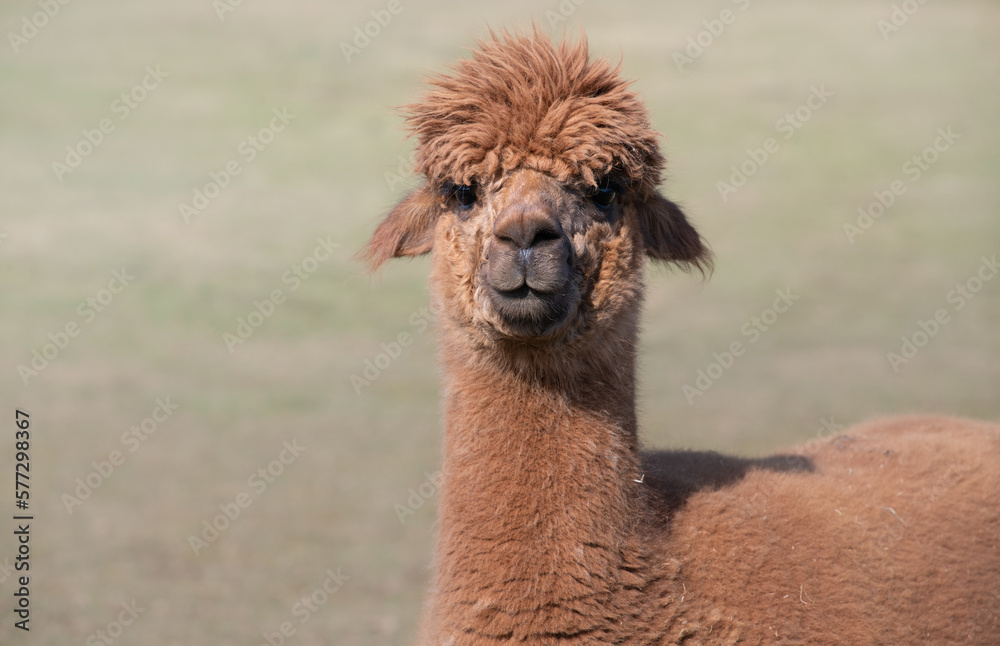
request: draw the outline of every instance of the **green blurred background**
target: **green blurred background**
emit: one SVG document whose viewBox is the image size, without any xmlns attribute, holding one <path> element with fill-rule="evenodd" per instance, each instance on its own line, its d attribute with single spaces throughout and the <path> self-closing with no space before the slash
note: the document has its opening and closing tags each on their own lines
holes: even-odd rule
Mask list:
<svg viewBox="0 0 1000 646">
<path fill-rule="evenodd" d="M 933 411 L 1000 420 L 1000 279 L 981 281 L 972 299 L 955 294 L 1000 250 L 1000 5 L 984 0 L 894 3 L 873 1 L 553 2 L 455 3 L 404 0 L 347 3 L 76 0 L 68 4 L 16 1 L 0 7 L 0 294 L 0 464 L 7 473 L 0 497 L 0 644 L 101 644 L 100 630 L 119 644 L 318 644 L 407 644 L 413 636 L 431 556 L 440 414 L 433 328 L 425 325 L 427 259 L 396 262 L 372 278 L 351 258 L 386 211 L 414 184 L 398 106 L 419 97 L 425 75 L 464 55 L 488 27 L 531 25 L 556 35 L 586 30 L 593 54 L 619 60 L 648 106 L 670 162 L 664 192 L 681 203 L 717 254 L 717 270 L 709 282 L 657 267 L 650 272 L 640 371 L 642 433 L 646 444 L 761 454 L 878 414 Z M 17 407 L 31 413 L 31 632 L 14 629 L 14 417 Z M 682 392 L 735 340 L 747 350 L 691 404 Z M 779 149 L 724 201 L 717 186 L 771 136 Z M 888 359 L 941 308 L 949 318 L 911 360 L 894 370 Z M 188 223 L 178 209 L 232 162 L 241 171 Z M 906 191 L 853 241 L 844 229 L 898 179 Z M 282 298 L 244 342 L 229 349 L 224 338 L 277 288 Z M 754 342 L 743 326 L 766 313 L 781 288 L 799 297 Z M 939 128 L 959 134 L 915 180 L 904 165 L 936 143 Z M 196 554 L 189 538 L 234 504 L 241 514 Z M 821 85 L 831 95 L 786 139 L 787 119 Z M 347 60 L 343 46 L 367 26 L 375 36 Z M 384 366 L 358 393 L 350 377 L 364 377 L 366 361 Z M 69 173 L 52 168 L 68 159 L 67 146 L 86 153 Z M 51 359 L 34 375 L 23 371 L 48 343 Z M 283 108 L 289 116 L 282 132 L 260 133 Z M 134 277 L 117 295 L 106 289 L 121 271 Z M 88 479 L 97 486 L 78 505 L 68 501 Z M 108 131 L 90 151 L 82 141 L 103 123 Z M 143 609 L 123 628 L 121 603 Z M 283 442 L 305 447 L 282 465 Z M 404 331 L 413 341 L 397 353 L 391 345 Z M 318 238 L 340 246 L 313 256 Z M 248 137 L 264 138 L 250 161 Z M 164 417 L 158 399 L 177 409 Z"/>
</svg>

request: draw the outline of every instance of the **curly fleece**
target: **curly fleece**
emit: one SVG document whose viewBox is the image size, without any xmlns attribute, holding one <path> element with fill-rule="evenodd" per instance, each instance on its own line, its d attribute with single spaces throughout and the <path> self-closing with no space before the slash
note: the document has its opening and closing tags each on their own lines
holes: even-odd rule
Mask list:
<svg viewBox="0 0 1000 646">
<path fill-rule="evenodd" d="M 418 138 L 417 170 L 435 182 L 451 181 L 460 184 L 489 180 L 518 167 L 535 168 L 563 182 L 578 178 L 591 185 L 614 167 L 631 183 L 651 190 L 658 185 L 664 161 L 657 144 L 657 133 L 650 127 L 647 112 L 626 81 L 604 60 L 590 60 L 586 41 L 555 44 L 536 33 L 533 37 L 492 34 L 470 58 L 456 63 L 452 75 L 433 76 L 429 81 L 433 88 L 420 102 L 406 106 L 409 127 Z"/>
</svg>

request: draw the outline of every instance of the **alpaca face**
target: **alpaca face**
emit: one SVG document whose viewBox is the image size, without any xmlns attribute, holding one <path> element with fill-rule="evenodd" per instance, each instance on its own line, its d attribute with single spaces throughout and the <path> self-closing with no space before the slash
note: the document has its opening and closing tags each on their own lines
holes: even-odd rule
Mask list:
<svg viewBox="0 0 1000 646">
<path fill-rule="evenodd" d="M 565 183 L 532 168 L 518 168 L 494 181 L 458 186 L 447 184 L 442 190 L 445 213 L 441 216 L 433 245 L 435 253 L 435 281 L 439 297 L 453 305 L 448 311 L 463 313 L 463 322 L 476 329 L 482 337 L 533 343 L 558 342 L 579 336 L 597 322 L 594 312 L 599 311 L 603 320 L 612 318 L 616 311 L 637 299 L 642 265 L 643 248 L 634 213 L 628 213 L 623 187 L 611 176 L 590 187 L 581 179 Z M 613 284 L 635 286 L 614 291 Z"/>
<path fill-rule="evenodd" d="M 417 168 L 427 182 L 396 206 L 375 233 L 365 253 L 373 268 L 392 257 L 435 252 L 433 288 L 446 315 L 478 336 L 477 342 L 560 343 L 612 325 L 623 312 L 636 309 L 640 294 L 643 256 L 704 269 L 710 265 L 709 253 L 679 208 L 657 192 L 663 160 L 643 105 L 607 62 L 589 60 L 585 43 L 555 45 L 539 34 L 530 37 L 495 38 L 455 67 L 455 75 L 434 78 L 433 89 L 422 102 L 410 106 L 409 125 L 418 138 Z"/>
</svg>

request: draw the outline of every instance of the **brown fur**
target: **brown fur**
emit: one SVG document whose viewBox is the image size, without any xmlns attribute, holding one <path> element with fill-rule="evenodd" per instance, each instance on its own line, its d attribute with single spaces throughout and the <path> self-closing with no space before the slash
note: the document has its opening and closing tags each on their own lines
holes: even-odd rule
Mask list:
<svg viewBox="0 0 1000 646">
<path fill-rule="evenodd" d="M 389 214 L 364 252 L 374 268 L 389 258 L 433 252 L 432 295 L 439 318 L 445 385 L 444 464 L 434 582 L 426 605 L 419 643 L 428 646 L 499 644 L 1000 644 L 1000 426 L 944 417 L 906 417 L 870 422 L 823 442 L 766 459 L 744 460 L 711 453 L 639 453 L 635 411 L 635 353 L 645 256 L 706 270 L 709 252 L 680 209 L 656 191 L 663 161 L 644 109 L 607 63 L 588 61 L 585 44 L 556 46 L 536 33 L 530 37 L 494 36 L 449 76 L 434 79 L 436 89 L 411 109 L 410 124 L 419 139 L 418 167 L 428 180 Z M 551 319 L 530 319 L 531 333 L 513 313 L 525 303 L 490 287 L 491 280 L 508 278 L 521 252 L 532 258 L 524 271 L 569 273 L 557 291 L 539 293 L 554 303 Z M 609 209 L 597 209 L 590 195 L 608 174 L 624 186 Z M 525 252 L 504 251 L 510 230 L 531 237 L 534 227 L 548 232 Z M 477 202 L 467 209 L 458 204 L 449 183 L 475 186 Z"/>
</svg>

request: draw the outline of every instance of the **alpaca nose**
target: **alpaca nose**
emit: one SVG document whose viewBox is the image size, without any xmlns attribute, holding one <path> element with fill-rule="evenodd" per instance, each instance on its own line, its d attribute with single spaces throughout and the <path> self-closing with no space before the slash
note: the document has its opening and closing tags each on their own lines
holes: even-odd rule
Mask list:
<svg viewBox="0 0 1000 646">
<path fill-rule="evenodd" d="M 526 286 L 539 292 L 550 293 L 560 290 L 568 278 L 568 244 L 557 220 L 543 211 L 519 205 L 501 214 L 494 226 L 493 240 L 489 253 L 487 268 L 487 281 L 494 289 L 504 292 L 512 292 Z"/>
<path fill-rule="evenodd" d="M 549 241 L 559 240 L 561 236 L 557 223 L 552 219 L 539 214 L 529 214 L 519 213 L 502 219 L 495 228 L 494 234 L 497 239 L 503 243 L 513 245 L 518 251 L 525 251 L 530 254 L 531 250 Z"/>
</svg>

